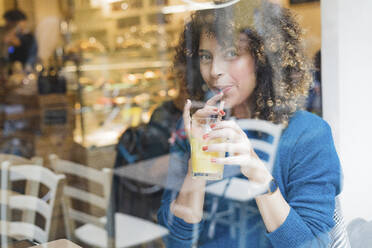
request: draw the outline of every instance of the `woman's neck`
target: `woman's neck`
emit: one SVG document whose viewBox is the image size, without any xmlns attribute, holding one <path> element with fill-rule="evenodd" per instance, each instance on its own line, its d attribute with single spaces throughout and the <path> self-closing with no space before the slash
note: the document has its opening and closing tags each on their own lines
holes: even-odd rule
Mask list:
<svg viewBox="0 0 372 248">
<path fill-rule="evenodd" d="M 252 113 L 253 111 L 251 106 L 253 105 L 246 103 L 248 102 L 245 102 L 237 106 L 235 106 L 232 110 L 232 115 L 236 117 L 238 119 L 243 119 L 252 118 Z"/>
</svg>

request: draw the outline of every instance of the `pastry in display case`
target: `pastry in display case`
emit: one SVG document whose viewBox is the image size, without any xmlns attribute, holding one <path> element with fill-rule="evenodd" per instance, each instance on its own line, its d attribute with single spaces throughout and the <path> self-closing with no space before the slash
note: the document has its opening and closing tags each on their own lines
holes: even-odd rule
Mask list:
<svg viewBox="0 0 372 248">
<path fill-rule="evenodd" d="M 168 80 L 165 72 L 155 64 L 154 68 L 149 67 L 143 68 L 136 67 L 119 70 L 120 69 L 104 70 L 89 70 L 80 72 L 81 76 L 76 79 L 76 73 L 72 71 L 66 72 L 66 77 L 73 81 L 77 79 L 81 91 L 80 101 L 77 105 L 77 111 L 81 111 L 81 118 L 77 118 L 77 122 L 75 133 L 75 141 L 88 146 L 99 146 L 111 144 L 115 144 L 118 136 L 129 126 L 136 126 L 149 120 L 153 109 L 164 101 L 168 100 L 177 95 L 177 91 L 176 86 L 172 81 Z M 161 62 L 159 66 L 169 67 L 169 62 Z M 72 82 L 69 90 L 74 90 Z M 66 70 L 72 69 L 66 66 Z"/>
<path fill-rule="evenodd" d="M 81 87 L 80 106 L 76 106 L 78 111 L 80 111 L 79 117 L 76 118 L 77 122 L 74 137 L 75 142 L 87 149 L 96 149 L 100 147 L 107 149 L 108 146 L 112 147 L 111 151 L 114 152 L 115 146 L 120 135 L 129 127 L 138 126 L 139 124 L 149 122 L 152 111 L 163 102 L 177 96 L 178 90 L 174 82 L 168 79 L 164 69 L 169 67 L 169 62 L 158 63 L 163 67 L 159 67 L 156 63 L 154 67 L 149 66 L 142 68 L 136 66 L 131 68 L 129 66 L 125 69 L 119 70 L 113 69 L 109 71 L 86 71 L 80 72 L 81 76 L 78 80 Z M 115 156 L 113 152 L 111 154 L 112 163 Z"/>
<path fill-rule="evenodd" d="M 63 72 L 68 82 L 68 90 L 76 93 L 78 101 L 75 105 L 76 117 L 76 127 L 74 133 L 74 140 L 78 148 L 72 150 L 85 150 L 85 159 L 75 159 L 88 165 L 90 152 L 95 149 L 111 147 L 113 152 L 121 134 L 129 127 L 137 126 L 148 122 L 154 109 L 164 102 L 177 96 L 178 88 L 174 81 L 170 78 L 169 74 L 175 47 L 183 24 L 186 13 L 163 13 L 163 7 L 174 4 L 185 4 L 181 1 L 177 0 L 162 1 L 146 0 L 142 1 L 114 1 L 108 4 L 101 1 L 75 1 L 75 13 L 65 30 L 73 30 L 68 36 L 70 40 L 66 44 L 64 51 L 68 57 L 75 58 L 65 62 Z M 110 164 L 105 160 L 106 166 L 112 166 L 114 161 Z M 116 155 L 111 153 L 112 161 Z"/>
</svg>

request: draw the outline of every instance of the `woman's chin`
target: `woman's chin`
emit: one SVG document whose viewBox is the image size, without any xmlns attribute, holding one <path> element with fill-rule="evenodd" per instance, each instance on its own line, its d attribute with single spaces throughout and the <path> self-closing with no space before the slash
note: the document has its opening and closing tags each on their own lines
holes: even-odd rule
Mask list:
<svg viewBox="0 0 372 248">
<path fill-rule="evenodd" d="M 234 100 L 230 98 L 225 98 L 223 99 L 224 103 L 224 109 L 229 109 L 234 107 L 235 105 Z"/>
</svg>

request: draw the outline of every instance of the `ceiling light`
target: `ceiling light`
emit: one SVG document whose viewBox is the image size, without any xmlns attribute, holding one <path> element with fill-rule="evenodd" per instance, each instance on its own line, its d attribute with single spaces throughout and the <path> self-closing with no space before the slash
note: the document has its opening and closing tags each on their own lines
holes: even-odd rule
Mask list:
<svg viewBox="0 0 372 248">
<path fill-rule="evenodd" d="M 122 3 L 121 6 L 122 11 L 123 10 L 127 10 L 129 6 L 127 3 Z"/>
<path fill-rule="evenodd" d="M 221 1 L 221 3 L 216 3 L 216 1 L 203 2 L 199 2 L 194 0 L 184 0 L 182 1 L 186 3 L 189 5 L 194 6 L 198 6 L 202 9 L 221 8 L 229 6 L 234 4 L 240 1 L 241 0 L 229 0 Z"/>
<path fill-rule="evenodd" d="M 241 0 L 233 0 L 219 4 L 212 1 L 206 2 L 199 2 L 192 0 L 184 0 L 182 1 L 188 4 L 186 5 L 179 5 L 167 6 L 162 8 L 162 14 L 179 13 L 189 11 L 193 11 L 207 9 L 214 9 L 226 7 L 234 4 L 240 1 Z"/>
</svg>

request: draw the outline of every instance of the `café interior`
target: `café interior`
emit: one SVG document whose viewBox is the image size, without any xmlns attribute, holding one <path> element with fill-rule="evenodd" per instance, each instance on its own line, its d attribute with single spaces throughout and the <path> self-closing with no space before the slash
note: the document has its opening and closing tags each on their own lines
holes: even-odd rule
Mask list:
<svg viewBox="0 0 372 248">
<path fill-rule="evenodd" d="M 195 11 L 214 8 L 220 9 L 244 2 L 262 2 L 258 0 L 10 0 L 0 0 L 0 165 L 1 247 L 92 247 L 176 247 L 167 242 L 173 231 L 169 226 L 159 223 L 158 212 L 162 205 L 162 195 L 169 185 L 167 181 L 168 168 L 172 162 L 171 147 L 182 134 L 175 130 L 186 102 L 185 91 L 172 67 L 185 25 Z M 372 22 L 372 2 L 368 0 L 349 1 L 305 0 L 264 0 L 291 10 L 304 31 L 302 40 L 304 53 L 312 65 L 313 78 L 303 108 L 326 121 L 330 126 L 342 169 L 342 191 L 336 200 L 337 218 L 336 223 L 343 234 L 343 244 L 317 247 L 372 247 L 372 197 L 370 144 L 372 120 L 370 113 L 370 82 L 372 33 L 368 24 Z M 217 247 L 251 247 L 244 237 L 249 231 L 243 220 L 245 203 L 253 198 L 244 194 L 245 181 L 225 179 L 206 185 L 206 204 L 218 210 L 205 210 L 202 217 L 209 222 L 208 235 L 209 239 L 218 239 L 212 226 L 225 225 L 233 245 L 222 245 Z M 218 211 L 220 198 L 228 201 L 228 211 Z M 269 131 L 275 139 L 281 132 L 270 126 Z M 191 247 L 214 247 L 204 243 L 194 242 Z M 267 153 L 275 158 L 275 140 Z M 160 127 L 150 127 L 157 120 Z M 159 114 L 159 107 L 167 114 Z"/>
</svg>

